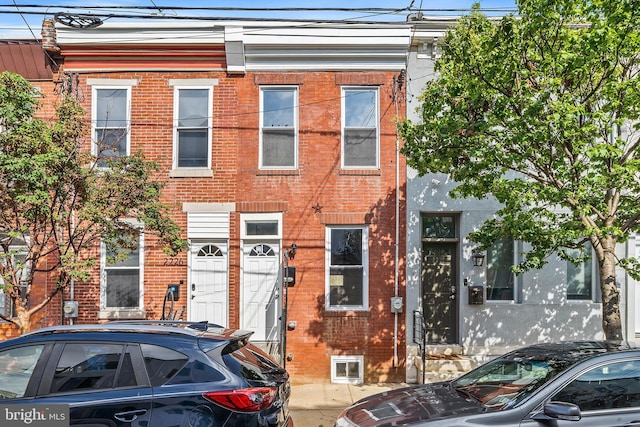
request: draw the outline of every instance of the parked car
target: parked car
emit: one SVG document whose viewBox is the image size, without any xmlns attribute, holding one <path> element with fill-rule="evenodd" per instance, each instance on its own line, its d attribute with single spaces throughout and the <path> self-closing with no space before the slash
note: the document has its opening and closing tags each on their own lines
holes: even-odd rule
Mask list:
<svg viewBox="0 0 640 427">
<path fill-rule="evenodd" d="M 483 426 L 536 427 L 548 426 L 561 427 L 586 427 L 640 426 L 640 351 L 626 344 L 601 342 L 573 342 L 567 343 L 534 345 L 511 352 L 475 369 L 455 380 L 401 388 L 367 397 L 346 408 L 338 417 L 334 427 L 410 426 L 441 427 Z"/>
<path fill-rule="evenodd" d="M 0 404 L 43 405 L 69 404 L 70 424 L 88 427 L 174 427 L 294 426 L 288 410 L 290 386 L 288 373 L 271 357 L 249 342 L 250 332 L 228 329 L 202 322 L 113 322 L 96 325 L 61 326 L 41 329 L 0 343 Z"/>
</svg>

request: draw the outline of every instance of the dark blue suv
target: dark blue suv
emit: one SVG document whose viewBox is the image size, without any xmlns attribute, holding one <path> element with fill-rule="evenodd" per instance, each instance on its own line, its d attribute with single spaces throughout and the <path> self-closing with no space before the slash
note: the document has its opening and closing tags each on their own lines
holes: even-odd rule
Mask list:
<svg viewBox="0 0 640 427">
<path fill-rule="evenodd" d="M 145 321 L 141 322 L 115 322 L 93 325 L 61 326 L 41 329 L 0 343 L 0 404 L 69 404 L 70 425 L 90 427 L 142 427 L 293 426 L 288 409 L 290 390 L 289 375 L 272 358 L 249 342 L 250 332 L 228 329 L 206 323 Z"/>
</svg>

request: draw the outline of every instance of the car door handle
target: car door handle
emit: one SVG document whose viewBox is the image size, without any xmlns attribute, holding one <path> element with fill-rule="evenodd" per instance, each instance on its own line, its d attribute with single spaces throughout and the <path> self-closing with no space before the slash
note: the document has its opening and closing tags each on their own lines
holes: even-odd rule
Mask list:
<svg viewBox="0 0 640 427">
<path fill-rule="evenodd" d="M 145 409 L 138 409 L 140 410 L 136 410 L 121 412 L 114 414 L 114 419 L 115 417 L 118 421 L 125 422 L 131 422 L 135 421 L 138 417 L 139 416 L 146 414 L 147 410 Z"/>
</svg>

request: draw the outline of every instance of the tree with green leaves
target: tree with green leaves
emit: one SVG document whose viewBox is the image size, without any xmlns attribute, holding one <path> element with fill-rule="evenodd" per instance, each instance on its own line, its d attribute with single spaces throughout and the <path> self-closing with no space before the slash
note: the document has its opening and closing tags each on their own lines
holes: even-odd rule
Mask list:
<svg viewBox="0 0 640 427">
<path fill-rule="evenodd" d="M 492 19 L 480 13 L 478 5 L 448 32 L 441 46 L 441 56 L 436 63 L 436 76 L 426 84 L 421 100 L 421 122 L 406 121 L 399 126 L 405 142 L 403 150 L 409 164 L 421 174 L 436 172 L 447 173 L 456 183 L 451 197 L 480 199 L 492 196 L 500 203 L 500 209 L 468 238 L 486 249 L 501 238 L 511 238 L 528 243 L 522 262 L 513 267 L 516 273 L 543 266 L 552 253 L 577 264 L 593 254 L 598 263 L 603 310 L 603 331 L 608 340 L 622 339 L 619 290 L 615 278 L 615 268 L 622 265 L 634 279 L 640 275 L 636 258 L 616 256 L 616 246 L 640 229 L 640 171 L 638 121 L 640 113 L 640 9 L 635 0 L 517 0 L 519 14 Z"/>
<path fill-rule="evenodd" d="M 181 237 L 181 230 L 169 216 L 169 207 L 160 201 L 162 185 L 156 178 L 157 166 L 140 155 L 96 157 L 83 143 L 86 139 L 85 113 L 76 100 L 67 96 L 60 99 L 55 119 L 50 123 L 38 117 L 40 97 L 31 84 L 19 75 L 3 72 L 0 76 L 0 274 L 2 279 L 0 287 L 14 308 L 12 315 L 0 314 L 1 318 L 16 325 L 22 333 L 30 330 L 33 316 L 44 308 L 60 292 L 68 289 L 74 280 L 86 280 L 97 265 L 95 258 L 88 253 L 104 242 L 113 261 L 124 258 L 136 245 L 141 223 L 145 234 L 155 235 L 160 246 L 170 255 L 186 249 L 186 243 Z M 54 283 L 42 299 L 32 300 L 31 296 L 44 279 Z"/>
</svg>

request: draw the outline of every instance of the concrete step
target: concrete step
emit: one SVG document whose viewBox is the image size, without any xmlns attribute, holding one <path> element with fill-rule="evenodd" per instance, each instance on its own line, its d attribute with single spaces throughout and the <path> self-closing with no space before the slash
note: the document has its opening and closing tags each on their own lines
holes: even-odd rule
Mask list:
<svg viewBox="0 0 640 427">
<path fill-rule="evenodd" d="M 434 356 L 427 356 L 425 362 L 425 371 L 428 372 L 451 373 L 463 373 L 467 372 L 475 367 L 475 363 L 472 359 L 461 356 L 451 356 L 439 358 Z"/>
<path fill-rule="evenodd" d="M 427 354 L 424 363 L 424 375 L 423 372 L 423 364 L 420 356 L 416 355 L 412 357 L 408 367 L 407 376 L 407 382 L 412 383 L 422 383 L 424 378 L 425 383 L 451 380 L 456 378 L 473 369 L 478 366 L 478 362 L 473 358 L 456 354 Z"/>
</svg>

